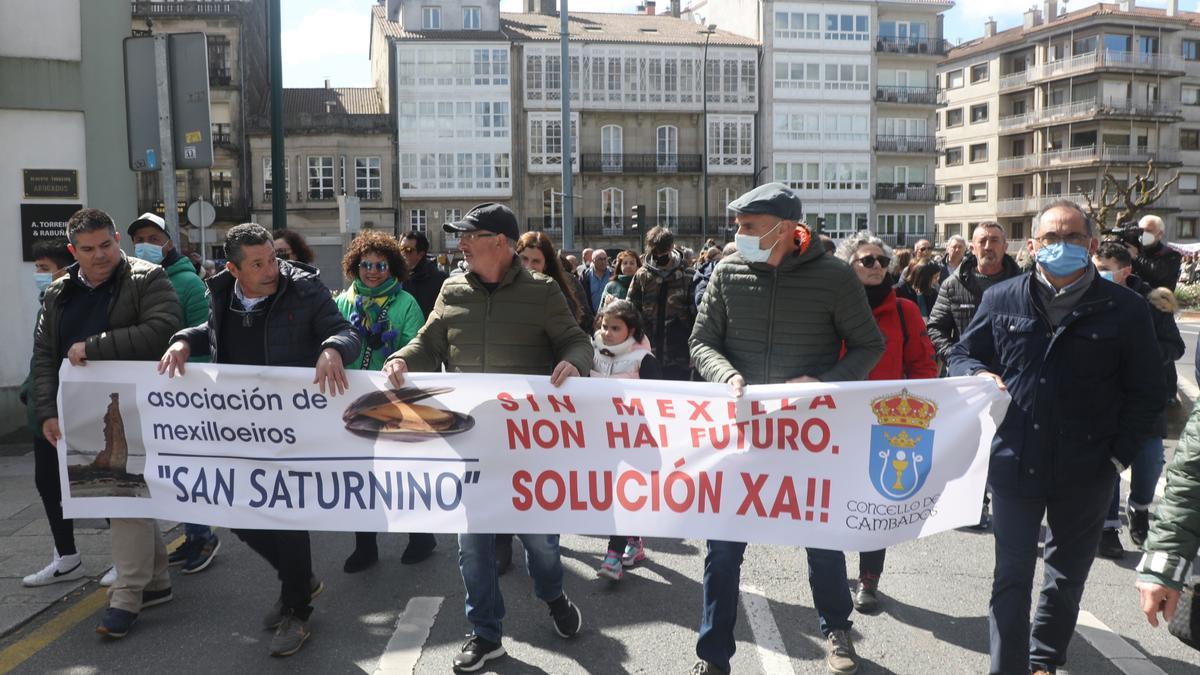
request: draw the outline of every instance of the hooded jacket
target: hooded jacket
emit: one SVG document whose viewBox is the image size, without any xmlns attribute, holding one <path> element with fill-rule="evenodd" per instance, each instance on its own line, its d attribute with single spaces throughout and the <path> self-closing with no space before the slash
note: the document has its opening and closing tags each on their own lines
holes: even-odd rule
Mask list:
<svg viewBox="0 0 1200 675">
<path fill-rule="evenodd" d="M 696 309 L 690 294 L 693 271 L 685 267 L 679 253 L 671 250 L 667 264 L 660 268 L 648 254 L 644 265 L 637 270 L 630 284 L 627 298 L 639 312 L 643 329 L 661 365 L 666 368 L 687 368 L 690 364 L 688 340 L 696 317 Z"/>
<path fill-rule="evenodd" d="M 1144 546 L 1144 554 L 1137 568 L 1140 580 L 1180 590 L 1188 578 L 1192 562 L 1200 549 L 1200 401 L 1196 401 L 1171 463 L 1165 471 L 1166 487 Z"/>
<path fill-rule="evenodd" d="M 353 367 L 362 343 L 353 328 L 340 312 L 315 268 L 295 261 L 279 261 L 280 280 L 273 301 L 267 311 L 264 337 L 265 361 L 262 365 L 313 368 L 324 348 L 334 348 L 339 352 L 346 367 Z M 182 329 L 171 338 L 171 343 L 182 339 L 188 342 L 193 356 L 210 356 L 213 363 L 223 363 L 220 343 L 221 325 L 228 317 L 235 279 L 226 269 L 209 279 L 209 312 L 207 321 L 198 326 Z"/>
<path fill-rule="evenodd" d="M 885 343 L 867 301 L 863 285 L 848 265 L 826 254 L 815 237 L 807 249 L 787 255 L 776 268 L 764 263 L 748 263 L 739 253 L 726 257 L 715 267 L 690 338 L 691 352 L 695 366 L 705 381 L 724 384 L 735 374 L 741 374 L 748 384 L 782 383 L 804 375 L 824 381 L 851 381 L 865 379 L 884 353 Z"/>
</svg>

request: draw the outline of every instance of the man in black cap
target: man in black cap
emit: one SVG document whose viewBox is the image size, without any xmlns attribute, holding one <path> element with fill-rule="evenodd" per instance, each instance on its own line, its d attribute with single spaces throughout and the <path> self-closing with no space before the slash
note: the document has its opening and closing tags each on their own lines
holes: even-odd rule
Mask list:
<svg viewBox="0 0 1200 675">
<path fill-rule="evenodd" d="M 593 357 L 590 338 L 578 327 L 556 282 L 547 276 L 530 274 L 520 263 L 512 247 L 520 234 L 514 213 L 501 204 L 488 203 L 475 206 L 461 222 L 443 225 L 444 231 L 458 235 L 469 272 L 446 279 L 426 324 L 413 340 L 390 357 L 382 369 L 395 387 L 402 387 L 406 371 L 548 375 L 555 386 L 589 371 Z M 466 614 L 474 631 L 452 664 L 456 671 L 471 672 L 481 669 L 487 661 L 505 655 L 501 640 L 505 607 L 498 583 L 494 534 L 459 534 L 459 564 L 466 591 Z M 582 622 L 581 612 L 564 594 L 558 535 L 522 535 L 529 571 L 537 597 L 548 604 L 556 633 L 565 639 L 577 634 Z"/>
<path fill-rule="evenodd" d="M 208 307 L 205 284 L 196 273 L 195 268 L 190 259 L 180 254 L 165 229 L 165 221 L 157 214 L 146 212 L 130 224 L 127 231 L 133 242 L 135 257 L 160 265 L 166 272 L 179 299 L 183 314 L 183 328 L 201 325 L 207 319 Z M 170 565 L 182 565 L 181 571 L 186 574 L 201 572 L 210 565 L 220 547 L 219 540 L 208 525 L 184 524 L 185 542 L 171 552 L 168 558 Z M 192 362 L 208 362 L 208 357 L 192 357 Z"/>
<path fill-rule="evenodd" d="M 817 236 L 802 223 L 802 204 L 794 192 L 778 182 L 755 188 L 727 206 L 737 217 L 736 251 L 714 269 L 690 338 L 691 355 L 698 373 L 708 382 L 729 383 L 736 398 L 742 395 L 747 384 L 854 381 L 865 379 L 883 353 L 885 344 L 868 303 L 863 286 L 849 266 L 826 254 Z M 704 608 L 696 652 L 700 660 L 692 671 L 698 675 L 728 673 L 735 648 L 734 627 L 737 616 L 740 570 L 746 543 L 709 540 L 704 572 Z M 845 559 L 843 552 L 808 548 L 809 582 L 826 641 L 826 663 L 833 673 L 856 673 L 859 662 L 849 636 L 852 602 L 847 583 Z"/>
</svg>

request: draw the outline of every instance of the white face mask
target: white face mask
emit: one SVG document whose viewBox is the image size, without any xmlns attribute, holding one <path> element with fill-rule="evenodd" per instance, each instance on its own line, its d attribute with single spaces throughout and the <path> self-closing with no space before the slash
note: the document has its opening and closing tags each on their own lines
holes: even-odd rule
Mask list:
<svg viewBox="0 0 1200 675">
<path fill-rule="evenodd" d="M 1156 241 L 1155 235 L 1149 232 L 1144 231 L 1140 236 L 1140 242 L 1144 248 L 1153 245 Z"/>
<path fill-rule="evenodd" d="M 774 245 L 765 249 L 761 248 L 761 240 L 779 227 L 783 221 L 781 220 L 769 230 L 761 236 L 755 236 L 739 234 L 735 234 L 735 244 L 738 251 L 747 262 L 754 263 L 763 263 L 768 261 L 771 255 Z"/>
</svg>

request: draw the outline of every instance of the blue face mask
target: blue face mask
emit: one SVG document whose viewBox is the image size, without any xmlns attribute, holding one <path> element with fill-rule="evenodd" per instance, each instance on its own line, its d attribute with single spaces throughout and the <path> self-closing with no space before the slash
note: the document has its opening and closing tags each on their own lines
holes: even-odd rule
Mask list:
<svg viewBox="0 0 1200 675">
<path fill-rule="evenodd" d="M 1099 275 L 1104 279 L 1111 282 L 1115 282 L 1113 272 L 1106 270 L 1100 270 Z"/>
<path fill-rule="evenodd" d="M 135 257 L 140 258 L 149 262 L 157 264 L 161 263 L 163 259 L 163 247 L 148 243 L 136 243 L 134 253 Z"/>
<path fill-rule="evenodd" d="M 1060 242 L 1055 244 L 1042 246 L 1036 253 L 1036 261 L 1044 270 L 1048 274 L 1055 277 L 1063 277 L 1068 276 L 1084 268 L 1089 262 L 1088 250 L 1084 247 L 1064 242 Z"/>
<path fill-rule="evenodd" d="M 53 281 L 53 274 L 48 272 L 35 272 L 34 277 L 39 292 L 44 292 Z"/>
</svg>

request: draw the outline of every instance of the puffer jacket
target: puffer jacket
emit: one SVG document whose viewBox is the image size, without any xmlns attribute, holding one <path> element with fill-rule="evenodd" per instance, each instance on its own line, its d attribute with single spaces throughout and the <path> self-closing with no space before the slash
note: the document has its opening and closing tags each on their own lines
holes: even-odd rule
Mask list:
<svg viewBox="0 0 1200 675">
<path fill-rule="evenodd" d="M 811 376 L 823 381 L 849 381 L 865 379 L 885 351 L 885 343 L 869 306 L 861 282 L 847 264 L 826 254 L 816 239 L 805 251 L 790 254 L 776 268 L 764 263 L 748 263 L 739 253 L 724 258 L 714 269 L 690 338 L 691 352 L 697 370 L 706 382 L 725 383 L 735 374 L 741 374 L 748 384 L 782 383 L 801 376 Z M 843 342 L 847 350 L 839 361 Z"/>
<path fill-rule="evenodd" d="M 975 375 L 982 369 L 1001 376 L 1012 399 L 992 442 L 988 481 L 993 490 L 1009 495 L 1040 498 L 1062 491 L 1100 485 L 1115 479 L 1113 458 L 1124 466 L 1130 465 L 1147 438 L 1154 436 L 1156 419 L 1163 408 L 1160 357 L 1148 305 L 1138 294 L 1095 276 L 1074 309 L 1054 328 L 1049 324 L 1032 284 L 1040 283 L 1032 271 L 993 286 L 984 295 L 978 311 L 966 332 L 950 353 L 949 368 L 951 376 Z"/>
<path fill-rule="evenodd" d="M 550 375 L 559 361 L 568 361 L 584 376 L 590 371 L 592 360 L 592 341 L 580 328 L 570 313 L 564 296 L 557 283 L 546 275 L 528 273 L 514 254 L 509 268 L 494 291 L 489 293 L 475 273 L 470 272 L 447 279 L 428 319 L 415 338 L 388 359 L 403 358 L 411 372 L 439 372 L 444 365 L 448 372 Z"/>
<path fill-rule="evenodd" d="M 956 274 L 950 277 L 942 284 L 936 301 L 927 321 L 929 336 L 940 359 L 948 360 L 950 350 L 959 340 L 977 311 L 983 293 L 975 277 L 978 261 L 974 256 L 968 253 L 962 262 Z M 1005 253 L 1002 261 L 1003 281 L 1021 273 L 1015 260 Z"/>
<path fill-rule="evenodd" d="M 157 361 L 168 346 L 170 335 L 180 327 L 182 314 L 178 298 L 165 270 L 159 265 L 131 257 L 124 257 L 112 273 L 115 286 L 108 313 L 108 329 L 85 340 L 87 360 Z M 59 334 L 63 295 L 83 287 L 79 275 L 79 266 L 76 262 L 67 268 L 68 274 L 57 280 L 46 290 L 35 333 L 33 371 L 33 391 L 36 421 L 39 427 L 47 419 L 58 416 L 56 397 L 59 383 L 58 372 L 66 353 L 60 353 Z"/>
<path fill-rule="evenodd" d="M 1166 470 L 1166 487 L 1144 547 L 1145 552 L 1138 566 L 1139 580 L 1179 589 L 1188 578 L 1192 562 L 1200 549 L 1200 399 L 1194 406 L 1171 463 Z"/>
<path fill-rule="evenodd" d="M 265 365 L 311 368 L 315 366 L 322 350 L 332 347 L 338 351 L 347 367 L 352 367 L 361 350 L 361 341 L 350 324 L 342 315 L 315 268 L 295 261 L 279 261 L 280 281 L 273 301 L 267 312 L 265 334 Z M 192 356 L 210 356 L 213 363 L 223 363 L 219 341 L 221 321 L 227 320 L 235 279 L 228 271 L 222 271 L 209 280 L 209 320 L 198 326 L 183 329 L 171 337 L 171 342 L 186 340 L 190 346 Z"/>
<path fill-rule="evenodd" d="M 180 302 L 183 315 L 183 326 L 188 327 L 199 325 L 207 318 L 208 305 L 206 297 L 206 286 L 197 274 L 191 260 L 179 254 L 173 250 L 166 260 L 162 263 L 177 294 Z"/>
<path fill-rule="evenodd" d="M 639 312 L 643 329 L 653 348 L 654 353 L 664 368 L 687 368 L 690 363 L 688 342 L 696 316 L 696 309 L 690 291 L 694 272 L 685 266 L 678 252 L 672 250 L 669 263 L 662 267 L 657 266 L 649 255 L 645 263 L 635 274 L 626 297 Z"/>
</svg>

